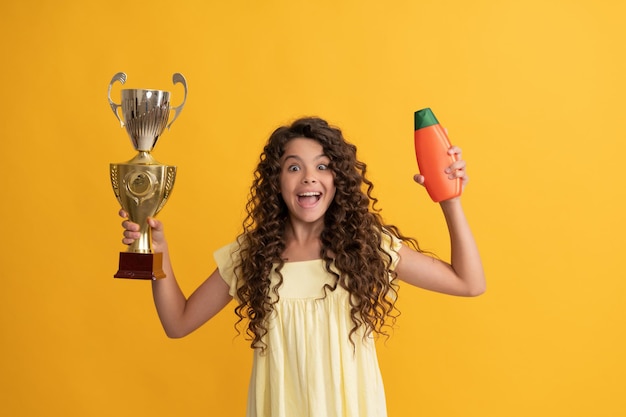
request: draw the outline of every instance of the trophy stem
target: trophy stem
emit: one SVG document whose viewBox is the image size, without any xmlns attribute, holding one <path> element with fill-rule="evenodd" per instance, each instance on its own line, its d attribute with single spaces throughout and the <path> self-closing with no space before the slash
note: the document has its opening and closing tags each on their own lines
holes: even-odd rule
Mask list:
<svg viewBox="0 0 626 417">
<path fill-rule="evenodd" d="M 135 221 L 139 221 L 140 229 L 140 237 L 133 242 L 128 248 L 127 252 L 134 253 L 152 253 L 152 248 L 151 229 L 148 224 L 147 217 L 141 217 Z"/>
<path fill-rule="evenodd" d="M 139 151 L 137 155 L 134 158 L 127 162 L 127 164 L 140 165 L 160 165 L 158 161 L 153 157 L 150 151 Z"/>
</svg>

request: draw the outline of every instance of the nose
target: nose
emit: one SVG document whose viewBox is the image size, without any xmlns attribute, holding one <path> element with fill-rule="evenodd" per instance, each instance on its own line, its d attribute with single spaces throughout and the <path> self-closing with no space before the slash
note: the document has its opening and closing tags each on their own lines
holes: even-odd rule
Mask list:
<svg viewBox="0 0 626 417">
<path fill-rule="evenodd" d="M 304 174 L 302 178 L 302 182 L 303 184 L 307 184 L 316 183 L 317 181 L 313 173 L 315 171 L 307 170 L 309 169 L 305 170 Z"/>
</svg>

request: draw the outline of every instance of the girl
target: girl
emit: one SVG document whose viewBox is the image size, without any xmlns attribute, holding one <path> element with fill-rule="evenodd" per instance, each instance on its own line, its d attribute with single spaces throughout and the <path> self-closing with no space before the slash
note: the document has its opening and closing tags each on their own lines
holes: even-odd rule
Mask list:
<svg viewBox="0 0 626 417">
<path fill-rule="evenodd" d="M 254 175 L 242 232 L 235 242 L 214 252 L 217 268 L 187 300 L 176 282 L 161 221 L 149 219 L 155 252 L 162 252 L 166 278 L 153 281 L 153 295 L 159 317 L 167 335 L 175 338 L 185 336 L 213 317 L 234 298 L 237 303 L 235 310 L 240 322 L 245 321 L 254 355 L 248 398 L 247 417 L 377 417 L 386 416 L 385 397 L 373 339 L 374 334 L 385 334 L 385 325 L 394 324 L 397 280 L 429 290 L 461 296 L 477 296 L 485 290 L 485 281 L 479 253 L 458 197 L 440 203 L 449 230 L 451 242 L 451 265 L 421 252 L 415 240 L 403 236 L 396 227 L 384 223 L 374 206 L 377 201 L 372 195 L 373 184 L 366 178 L 366 165 L 356 158 L 356 147 L 345 141 L 340 130 L 317 118 L 304 118 L 274 131 L 264 149 Z M 465 162 L 459 159 L 445 171 L 450 179 L 460 178 L 466 184 Z M 137 224 L 124 220 L 124 244 L 130 244 L 139 236 Z M 424 184 L 423 176 L 415 175 L 415 182 Z M 448 152 L 460 155 L 460 150 L 453 146 Z"/>
</svg>

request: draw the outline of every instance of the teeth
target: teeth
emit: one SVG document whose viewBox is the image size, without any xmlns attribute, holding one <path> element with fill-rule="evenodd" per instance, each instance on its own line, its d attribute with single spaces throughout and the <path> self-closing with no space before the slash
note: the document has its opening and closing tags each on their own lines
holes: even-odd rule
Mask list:
<svg viewBox="0 0 626 417">
<path fill-rule="evenodd" d="M 318 192 L 308 192 L 304 193 L 298 194 L 301 198 L 302 197 L 319 196 L 321 194 Z"/>
</svg>

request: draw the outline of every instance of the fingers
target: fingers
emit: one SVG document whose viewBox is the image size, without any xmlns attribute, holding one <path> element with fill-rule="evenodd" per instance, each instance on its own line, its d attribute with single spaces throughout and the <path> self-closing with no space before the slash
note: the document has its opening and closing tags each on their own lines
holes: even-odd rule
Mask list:
<svg viewBox="0 0 626 417">
<path fill-rule="evenodd" d="M 465 176 L 466 161 L 462 160 L 458 160 L 458 161 L 453 162 L 449 167 L 445 169 L 445 173 L 448 174 L 448 178 L 451 179 L 460 178 L 464 176 Z"/>
<path fill-rule="evenodd" d="M 123 228 L 127 231 L 133 232 L 137 232 L 141 229 L 140 228 L 139 224 L 132 222 L 129 220 L 124 220 L 121 224 Z"/>
<path fill-rule="evenodd" d="M 136 223 L 128 220 L 126 211 L 120 210 L 120 216 L 124 217 L 125 219 L 121 224 L 124 230 L 123 233 L 123 237 L 122 241 L 125 245 L 129 245 L 141 237 L 141 229 L 140 225 Z M 152 230 L 153 239 L 155 238 L 158 240 L 163 240 L 163 223 L 153 218 L 148 218 L 147 222 L 149 226 Z"/>
<path fill-rule="evenodd" d="M 421 185 L 424 185 L 424 176 L 420 174 L 415 174 L 413 178 L 415 182 L 416 182 Z"/>
<path fill-rule="evenodd" d="M 462 151 L 459 147 L 455 146 L 451 146 L 449 150 L 448 149 L 448 154 L 454 156 L 456 160 L 447 168 L 446 167 L 445 173 L 448 174 L 448 178 L 452 180 L 455 179 L 460 178 L 464 187 L 469 180 L 466 171 L 466 161 L 462 159 Z"/>
<path fill-rule="evenodd" d="M 462 153 L 462 151 L 460 147 L 452 145 L 448 150 L 448 154 L 451 155 L 458 155 L 458 159 L 459 157 L 459 160 Z"/>
<path fill-rule="evenodd" d="M 140 234 L 141 233 L 137 232 L 124 231 L 123 236 L 122 243 L 126 245 L 130 245 L 135 241 L 140 238 Z"/>
<path fill-rule="evenodd" d="M 137 239 L 139 239 L 141 235 L 139 231 L 141 227 L 136 223 L 132 222 L 126 218 L 121 224 L 124 229 L 123 234 L 123 238 L 122 240 L 123 244 L 129 245 L 133 243 Z"/>
<path fill-rule="evenodd" d="M 120 223 L 125 230 L 125 232 L 131 232 L 131 233 L 140 231 L 140 225 L 131 221 L 127 219 Z M 147 221 L 148 225 L 155 231 L 159 231 L 159 232 L 163 230 L 163 226 L 161 222 L 150 217 Z"/>
<path fill-rule="evenodd" d="M 455 160 L 444 171 L 447 176 L 450 180 L 461 179 L 464 187 L 469 180 L 466 171 L 466 161 L 461 158 L 462 151 L 459 147 L 455 146 L 451 146 L 448 150 L 448 154 L 455 157 Z M 420 174 L 415 174 L 413 178 L 415 182 L 423 186 L 425 182 L 425 177 Z"/>
<path fill-rule="evenodd" d="M 151 217 L 147 219 L 149 226 L 154 230 L 152 231 L 161 232 L 163 231 L 163 226 L 162 222 Z"/>
</svg>

